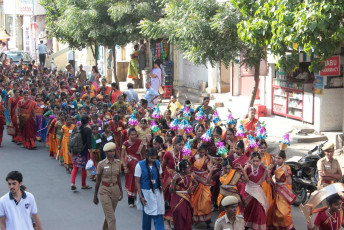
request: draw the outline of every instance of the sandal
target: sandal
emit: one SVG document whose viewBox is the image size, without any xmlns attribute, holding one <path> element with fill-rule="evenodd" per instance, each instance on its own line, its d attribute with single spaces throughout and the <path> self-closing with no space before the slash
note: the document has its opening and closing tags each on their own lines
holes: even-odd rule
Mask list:
<svg viewBox="0 0 344 230">
<path fill-rule="evenodd" d="M 75 185 L 71 185 L 71 190 L 76 190 L 76 186 Z"/>
<path fill-rule="evenodd" d="M 92 189 L 92 187 L 88 185 L 85 186 L 80 188 L 83 189 Z"/>
</svg>

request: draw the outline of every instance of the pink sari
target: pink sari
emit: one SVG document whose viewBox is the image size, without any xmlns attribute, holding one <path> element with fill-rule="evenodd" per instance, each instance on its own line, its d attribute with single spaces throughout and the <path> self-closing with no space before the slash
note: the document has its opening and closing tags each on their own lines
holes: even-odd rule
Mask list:
<svg viewBox="0 0 344 230">
<path fill-rule="evenodd" d="M 246 207 L 244 213 L 245 227 L 251 228 L 255 230 L 266 230 L 266 214 L 268 207 L 268 202 L 265 194 L 261 186 L 261 185 L 265 180 L 267 172 L 261 165 L 258 169 L 257 175 L 253 175 L 257 172 L 252 173 L 252 167 L 247 168 L 246 172 L 249 178 L 249 180 L 246 185 L 245 190 L 246 195 L 245 198 Z"/>
</svg>

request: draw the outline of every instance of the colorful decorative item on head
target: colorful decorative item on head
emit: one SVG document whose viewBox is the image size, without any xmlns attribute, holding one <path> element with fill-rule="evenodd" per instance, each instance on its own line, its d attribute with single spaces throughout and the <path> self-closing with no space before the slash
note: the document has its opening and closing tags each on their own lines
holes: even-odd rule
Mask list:
<svg viewBox="0 0 344 230">
<path fill-rule="evenodd" d="M 225 147 L 224 142 L 223 142 L 216 140 L 216 144 L 215 144 L 217 148 L 216 153 L 216 155 L 224 157 L 227 156 L 228 152 L 228 149 Z"/>
<path fill-rule="evenodd" d="M 192 144 L 193 140 L 191 139 L 189 139 L 186 143 L 181 151 L 183 155 L 183 158 L 187 159 L 191 157 L 192 155 Z"/>
<path fill-rule="evenodd" d="M 248 148 L 253 152 L 257 151 L 259 146 L 259 145 L 256 140 L 253 136 L 249 134 L 247 137 L 248 143 Z"/>
<path fill-rule="evenodd" d="M 290 133 L 293 131 L 290 131 L 285 134 L 283 136 L 281 141 L 279 141 L 280 145 L 280 150 L 286 150 L 289 145 L 290 147 Z"/>
<path fill-rule="evenodd" d="M 159 104 L 158 103 L 154 111 L 151 116 L 153 117 L 151 118 L 157 119 L 161 119 L 162 117 L 162 115 L 159 108 Z"/>
<path fill-rule="evenodd" d="M 171 130 L 177 131 L 178 129 L 179 121 L 177 118 L 175 119 L 171 122 L 170 122 L 169 126 Z"/>
<path fill-rule="evenodd" d="M 154 120 L 151 120 L 150 129 L 152 133 L 159 133 L 160 130 L 158 126 Z"/>
<path fill-rule="evenodd" d="M 202 106 L 198 111 L 196 114 L 195 119 L 199 122 L 197 123 L 203 124 L 206 122 L 204 121 L 208 119 L 207 118 L 206 113 L 205 115 L 203 108 L 205 107 Z"/>
<path fill-rule="evenodd" d="M 241 123 L 237 129 L 236 136 L 239 138 L 237 139 L 243 140 L 247 135 L 247 131 L 244 127 L 242 121 L 241 122 Z"/>
<path fill-rule="evenodd" d="M 191 119 L 191 115 L 190 108 L 187 106 L 184 107 L 183 118 L 189 120 Z"/>
<path fill-rule="evenodd" d="M 137 110 L 134 110 L 128 121 L 128 125 L 133 126 L 131 127 L 135 127 L 139 123 L 136 117 Z"/>
<path fill-rule="evenodd" d="M 258 121 L 256 127 L 255 131 L 255 135 L 257 139 L 262 140 L 266 140 L 268 136 L 267 137 L 267 132 L 265 127 L 265 123 L 263 122 L 259 124 L 258 125 Z"/>
<path fill-rule="evenodd" d="M 211 140 L 212 128 L 211 128 L 207 130 L 201 137 L 202 140 L 206 142 L 210 142 Z"/>
<path fill-rule="evenodd" d="M 185 133 L 187 134 L 193 131 L 193 128 L 188 120 L 184 118 L 178 125 L 178 133 L 179 135 L 183 135 Z"/>
<path fill-rule="evenodd" d="M 233 113 L 229 112 L 228 119 L 226 123 L 228 127 L 233 128 L 235 127 L 236 123 L 236 119 L 234 119 L 232 114 Z"/>
<path fill-rule="evenodd" d="M 212 122 L 216 125 L 220 125 L 221 121 L 221 119 L 220 119 L 217 111 L 215 105 L 213 108 L 214 112 L 212 116 Z"/>
</svg>

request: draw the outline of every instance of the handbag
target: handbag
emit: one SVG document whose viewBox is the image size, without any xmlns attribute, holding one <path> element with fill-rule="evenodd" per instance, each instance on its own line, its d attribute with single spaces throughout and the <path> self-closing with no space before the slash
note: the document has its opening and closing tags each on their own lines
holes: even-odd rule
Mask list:
<svg viewBox="0 0 344 230">
<path fill-rule="evenodd" d="M 14 136 L 15 134 L 15 126 L 14 128 L 13 124 L 11 124 L 7 126 L 7 134 L 11 136 Z"/>
</svg>

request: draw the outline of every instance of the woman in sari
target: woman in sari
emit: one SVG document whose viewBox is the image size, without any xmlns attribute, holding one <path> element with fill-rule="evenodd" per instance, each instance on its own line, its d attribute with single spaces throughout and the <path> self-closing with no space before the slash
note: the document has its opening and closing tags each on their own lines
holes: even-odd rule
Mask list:
<svg viewBox="0 0 344 230">
<path fill-rule="evenodd" d="M 243 168 L 246 164 L 246 163 L 249 159 L 245 153 L 245 146 L 243 140 L 238 140 L 236 143 L 235 147 L 235 151 L 234 154 L 230 155 L 229 156 L 233 163 L 233 165 L 236 165 L 238 162 Z"/>
<path fill-rule="evenodd" d="M 340 230 L 342 226 L 343 227 L 344 227 L 343 216 L 342 203 L 342 198 L 337 193 L 327 197 L 326 199 L 328 207 L 326 207 L 323 211 L 319 212 L 315 218 L 314 222 L 314 226 L 311 230 Z"/>
<path fill-rule="evenodd" d="M 271 206 L 269 208 L 267 215 L 267 230 L 287 230 L 294 229 L 293 221 L 291 213 L 291 204 L 295 201 L 296 197 L 292 191 L 292 185 L 291 170 L 289 166 L 284 164 L 284 162 L 286 159 L 286 154 L 284 150 L 280 150 L 279 154 L 275 157 L 276 165 L 273 167 L 272 172 L 274 175 L 276 180 L 275 187 L 275 196 Z"/>
<path fill-rule="evenodd" d="M 5 122 L 5 107 L 1 97 L 0 98 L 0 148 L 1 146 L 2 141 L 3 137 L 3 134 Z"/>
<path fill-rule="evenodd" d="M 19 126 L 22 137 L 22 141 L 25 148 L 30 149 L 36 148 L 35 143 L 36 134 L 35 125 L 35 120 L 36 116 L 34 111 L 36 104 L 35 102 L 29 99 L 29 92 L 24 90 L 23 95 L 23 99 L 18 103 L 17 112 L 17 122 Z"/>
<path fill-rule="evenodd" d="M 67 115 L 66 118 L 66 124 L 62 126 L 62 130 L 61 131 L 62 135 L 59 145 L 60 143 L 59 150 L 60 148 L 60 153 L 59 153 L 62 157 L 64 161 L 64 165 L 67 174 L 71 174 L 71 172 L 73 168 L 73 163 L 71 158 L 71 154 L 68 149 L 68 146 L 69 138 L 71 134 L 75 127 L 75 125 L 71 123 L 73 122 L 73 121 L 71 117 Z"/>
<path fill-rule="evenodd" d="M 267 168 L 272 164 L 272 157 L 266 152 L 267 148 L 267 143 L 263 140 L 262 139 L 259 143 L 259 146 L 258 151 L 261 157 L 262 164 Z M 271 206 L 273 200 L 272 197 L 272 187 L 270 183 L 270 176 L 267 177 L 267 178 L 261 185 L 266 196 L 270 207 L 270 204 Z"/>
<path fill-rule="evenodd" d="M 197 184 L 197 182 L 191 178 L 190 173 L 190 163 L 186 159 L 182 159 L 178 164 L 176 168 L 176 173 L 173 178 L 169 190 L 171 194 L 171 205 L 174 227 L 174 229 L 179 230 L 183 229 L 184 230 L 192 230 L 192 226 L 193 222 L 192 217 L 191 194 Z"/>
<path fill-rule="evenodd" d="M 160 60 L 156 60 L 153 65 L 154 65 L 152 70 L 150 74 L 151 80 L 151 87 L 157 92 L 159 92 L 159 89 L 162 84 L 162 77 L 161 62 Z"/>
<path fill-rule="evenodd" d="M 142 140 L 137 138 L 137 132 L 134 128 L 130 128 L 128 131 L 129 140 L 125 141 L 122 147 L 122 161 L 124 165 L 125 179 L 125 189 L 128 194 L 128 204 L 130 208 L 134 208 L 136 193 L 137 192 L 135 184 L 135 176 L 134 176 L 136 164 L 140 161 L 145 158 L 145 150 L 146 148 Z"/>
<path fill-rule="evenodd" d="M 259 120 L 255 118 L 256 110 L 254 107 L 250 107 L 248 113 L 248 117 L 242 121 L 244 127 L 247 131 L 247 132 L 253 136 L 255 136 L 255 128 L 257 124 L 258 122 L 259 124 Z"/>
<path fill-rule="evenodd" d="M 17 142 L 15 143 L 19 144 L 22 142 L 22 138 L 21 133 L 19 127 L 16 110 L 17 110 L 18 104 L 21 99 L 22 101 L 22 96 L 21 98 L 19 89 L 14 89 L 14 96 L 9 98 L 9 118 L 12 122 L 15 132 L 13 136 L 12 137 L 12 142 Z"/>
<path fill-rule="evenodd" d="M 207 147 L 204 145 L 199 145 L 196 155 L 191 157 L 190 161 L 192 168 L 192 176 L 198 183 L 198 184 L 192 196 L 191 203 L 193 210 L 193 222 L 205 222 L 208 228 L 210 228 L 211 216 L 211 197 L 210 184 L 211 180 L 208 179 L 208 166 L 210 160 L 207 155 Z"/>
<path fill-rule="evenodd" d="M 229 155 L 234 154 L 235 150 L 235 144 L 237 141 L 237 137 L 235 137 L 235 132 L 233 128 L 230 128 L 228 127 L 225 132 L 224 132 L 222 137 L 224 140 L 225 146 L 229 151 Z"/>
<path fill-rule="evenodd" d="M 210 126 L 211 119 L 209 115 L 212 115 L 214 112 L 213 108 L 209 106 L 210 98 L 208 97 L 204 97 L 203 100 L 203 104 L 198 107 L 197 107 L 195 112 L 197 113 L 198 112 L 200 108 L 202 108 L 207 117 L 206 118 L 205 123 L 205 127 L 207 130 Z"/>
<path fill-rule="evenodd" d="M 193 157 L 197 152 L 197 149 L 200 144 L 202 141 L 201 137 L 205 132 L 206 131 L 204 125 L 200 124 L 197 124 L 194 129 L 195 135 L 195 136 L 192 143 L 192 153 Z"/>
<path fill-rule="evenodd" d="M 95 87 L 96 91 L 98 91 L 100 82 L 99 80 L 101 77 L 101 76 L 98 70 L 97 66 L 92 66 L 92 74 L 90 80 L 91 81 L 93 86 Z"/>
<path fill-rule="evenodd" d="M 120 119 L 119 115 L 115 114 L 117 115 L 114 115 L 112 121 L 109 122 L 109 124 L 111 128 L 111 130 L 114 136 L 114 142 L 116 145 L 117 151 L 120 155 L 122 153 L 121 148 L 122 142 L 121 144 L 122 136 L 122 131 L 125 130 L 125 126 L 121 120 Z M 116 157 L 116 158 L 121 160 L 122 159 L 121 155 L 117 156 Z M 123 163 L 123 161 L 120 162 Z"/>
<path fill-rule="evenodd" d="M 173 143 L 173 147 L 172 151 L 169 151 L 164 154 L 162 164 L 162 169 L 164 170 L 163 185 L 165 204 L 166 209 L 165 212 L 164 218 L 166 221 L 166 230 L 170 230 L 171 228 L 171 223 L 173 220 L 172 215 L 172 211 L 170 205 L 171 197 L 169 189 L 171 184 L 172 179 L 174 176 L 176 172 L 176 167 L 183 157 L 181 151 L 183 149 L 184 145 L 184 141 L 183 136 L 179 135 L 177 135 Z"/>
<path fill-rule="evenodd" d="M 36 123 L 35 127 L 37 131 L 36 134 L 36 140 L 38 141 L 42 141 L 42 133 L 43 117 L 43 113 L 45 106 L 43 101 L 42 100 L 42 96 L 39 94 L 37 94 L 36 97 L 36 104 L 35 109 L 36 119 Z"/>
<path fill-rule="evenodd" d="M 173 139 L 175 136 L 175 132 L 172 130 L 168 130 L 165 135 L 164 140 L 165 138 L 165 146 L 166 152 L 171 151 L 172 151 L 173 147 Z"/>
<path fill-rule="evenodd" d="M 268 202 L 264 192 L 261 185 L 265 180 L 268 174 L 265 166 L 261 162 L 261 155 L 257 152 L 253 152 L 250 159 L 252 164 L 247 164 L 245 167 L 246 174 L 245 178 L 246 184 L 245 192 L 247 193 L 245 197 L 245 201 L 246 205 L 244 213 L 245 227 L 250 229 L 257 230 L 266 230 L 266 214 L 268 207 Z"/>
<path fill-rule="evenodd" d="M 165 154 L 165 149 L 163 147 L 164 145 L 163 140 L 161 136 L 155 136 L 152 140 L 152 147 L 157 151 L 158 155 L 158 159 L 161 163 L 162 162 L 164 154 Z"/>
<path fill-rule="evenodd" d="M 128 71 L 128 78 L 132 78 L 130 79 L 137 80 L 138 78 L 138 73 L 139 55 L 139 49 L 138 51 L 139 46 L 137 44 L 135 45 L 134 46 L 134 52 L 130 55 L 131 57 L 129 64 Z"/>
</svg>

